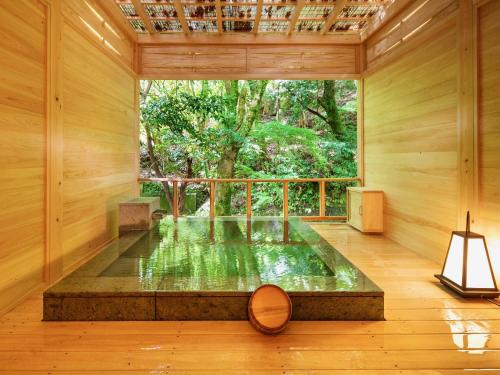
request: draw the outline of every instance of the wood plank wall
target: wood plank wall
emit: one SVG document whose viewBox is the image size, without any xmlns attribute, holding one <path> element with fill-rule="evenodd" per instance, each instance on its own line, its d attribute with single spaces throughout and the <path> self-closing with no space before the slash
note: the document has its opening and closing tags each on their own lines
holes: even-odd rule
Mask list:
<svg viewBox="0 0 500 375">
<path fill-rule="evenodd" d="M 457 130 L 456 126 L 457 108 L 457 64 L 456 31 L 452 22 L 450 28 L 426 43 L 425 48 L 415 50 L 365 78 L 364 118 L 365 156 L 365 185 L 382 189 L 385 193 L 385 235 L 433 259 L 441 261 L 442 251 L 446 251 L 450 233 L 455 228 L 457 209 Z"/>
<path fill-rule="evenodd" d="M 102 245 L 118 236 L 118 201 L 134 195 L 138 176 L 135 165 L 137 138 L 135 123 L 136 119 L 135 100 L 135 78 L 122 69 L 82 36 L 78 31 L 65 23 L 63 27 L 63 58 L 64 62 L 63 77 L 63 120 L 64 124 L 63 137 L 64 150 L 63 157 L 63 226 L 62 235 L 63 273 L 67 271 Z"/>
<path fill-rule="evenodd" d="M 432 259 L 442 262 L 445 255 L 451 231 L 464 226 L 464 210 L 470 210 L 474 219 L 473 228 L 487 236 L 499 276 L 500 271 L 500 184 L 500 101 L 498 95 L 500 84 L 500 23 L 500 1 L 438 0 L 429 3 L 424 0 L 417 0 L 366 42 L 367 69 L 364 76 L 364 119 L 365 184 L 370 187 L 383 189 L 386 193 L 385 232 L 387 236 Z"/>
<path fill-rule="evenodd" d="M 497 283 L 500 279 L 500 21 L 500 1 L 489 1 L 478 8 L 477 13 L 477 90 L 478 154 L 478 171 L 477 218 L 478 230 L 486 234 L 496 271 Z"/>
<path fill-rule="evenodd" d="M 422 7 L 423 0 L 412 3 L 408 8 L 369 39 L 366 44 L 367 70 L 364 80 L 364 125 L 365 185 L 385 191 L 385 235 L 434 260 L 441 262 L 446 252 L 451 231 L 456 229 L 460 195 L 458 106 L 459 78 L 458 1 L 437 0 Z M 408 34 L 422 25 L 420 32 Z"/>
<path fill-rule="evenodd" d="M 0 173 L 0 195 L 1 199 L 0 222 L 0 286 L 0 312 L 11 306 L 20 298 L 42 282 L 44 266 L 45 240 L 45 171 L 46 151 L 45 146 L 46 110 L 45 103 L 46 81 L 46 36 L 47 8 L 37 1 L 20 0 L 18 1 L 3 1 L 0 5 Z"/>
<path fill-rule="evenodd" d="M 383 27 L 366 41 L 366 61 L 368 73 L 376 70 L 406 53 L 410 53 L 417 43 L 425 42 L 429 35 L 433 33 L 438 33 L 438 29 L 443 26 L 443 20 L 452 18 L 456 18 L 459 5 L 459 0 L 413 0 L 402 12 L 392 19 Z"/>
<path fill-rule="evenodd" d="M 117 235 L 117 200 L 137 194 L 138 119 L 136 110 L 137 98 L 136 74 L 132 71 L 134 51 L 133 44 L 126 39 L 118 28 L 114 29 L 93 0 L 20 0 L 0 2 L 0 193 L 2 197 L 2 208 L 0 215 L 0 313 L 8 309 L 34 288 L 60 277 Z"/>
<path fill-rule="evenodd" d="M 95 44 L 98 49 L 131 73 L 134 74 L 132 70 L 134 63 L 135 43 L 128 38 L 125 32 L 114 24 L 105 11 L 101 9 L 95 0 L 51 0 L 52 2 L 61 1 L 61 10 L 64 16 L 65 22 L 91 42 Z"/>
<path fill-rule="evenodd" d="M 274 46 L 217 45 L 207 46 L 198 45 L 182 46 L 154 46 L 144 45 L 139 50 L 139 74 L 141 78 L 150 79 L 295 79 L 359 78 L 360 66 L 359 46 L 351 45 L 343 45 L 331 46 L 327 45 L 309 46 L 300 45 Z"/>
<path fill-rule="evenodd" d="M 62 82 L 62 118 L 63 128 L 61 136 L 63 147 L 61 173 L 62 187 L 62 201 L 58 217 L 62 218 L 60 233 L 56 233 L 57 251 L 51 254 L 51 262 L 57 264 L 56 272 L 49 278 L 53 280 L 69 271 L 118 235 L 118 201 L 137 194 L 138 116 L 136 110 L 136 76 L 132 69 L 134 58 L 134 46 L 117 27 L 116 28 L 94 1 L 61 0 L 61 9 L 63 16 L 61 27 L 62 42 L 60 51 L 62 58 L 58 69 Z"/>
</svg>

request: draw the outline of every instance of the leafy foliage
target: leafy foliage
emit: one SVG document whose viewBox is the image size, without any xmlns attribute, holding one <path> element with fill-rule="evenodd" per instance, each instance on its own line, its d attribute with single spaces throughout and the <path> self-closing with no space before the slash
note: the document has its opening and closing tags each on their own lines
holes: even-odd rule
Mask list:
<svg viewBox="0 0 500 375">
<path fill-rule="evenodd" d="M 159 172 L 166 176 L 193 177 L 290 178 L 323 177 L 351 177 L 356 175 L 356 84 L 352 81 L 153 81 L 149 95 L 145 96 L 142 106 L 142 174 L 146 176 L 155 175 Z M 307 216 L 318 212 L 318 185 L 312 183 L 290 184 L 289 204 L 290 212 Z M 277 214 L 282 208 L 282 184 L 253 184 L 253 211 L 257 214 Z M 327 197 L 331 214 L 342 213 L 344 203 L 343 196 L 347 183 L 339 184 L 327 184 Z M 227 195 L 226 203 L 232 214 L 245 213 L 245 190 L 237 188 L 217 192 Z M 186 190 L 195 189 L 202 198 L 207 198 L 207 187 L 191 185 Z M 144 194 L 154 194 L 153 189 L 147 188 Z M 154 167 L 155 158 L 159 167 L 158 171 Z"/>
<path fill-rule="evenodd" d="M 154 150 L 161 163 L 162 172 L 166 175 L 187 175 L 187 164 L 188 160 L 194 161 L 191 167 L 194 175 L 199 175 L 209 170 L 208 162 L 217 156 L 212 145 L 216 143 L 220 136 L 217 131 L 209 126 L 210 121 L 220 116 L 222 112 L 222 102 L 220 97 L 206 94 L 198 95 L 193 95 L 183 92 L 176 95 L 171 93 L 151 96 L 141 110 L 142 118 L 145 129 L 150 135 L 154 142 Z"/>
</svg>

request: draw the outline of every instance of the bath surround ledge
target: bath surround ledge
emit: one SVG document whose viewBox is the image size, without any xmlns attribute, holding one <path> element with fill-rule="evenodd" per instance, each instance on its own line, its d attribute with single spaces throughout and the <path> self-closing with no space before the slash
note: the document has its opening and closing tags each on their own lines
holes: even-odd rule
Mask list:
<svg viewBox="0 0 500 375">
<path fill-rule="evenodd" d="M 44 292 L 44 308 L 43 317 L 44 321 L 169 320 L 248 320 L 247 307 L 252 291 L 263 283 L 276 283 L 286 290 L 292 300 L 292 320 L 364 320 L 371 321 L 384 319 L 384 292 L 358 269 L 305 223 L 301 221 L 284 222 L 280 219 L 254 219 L 251 224 L 233 219 L 217 219 L 212 229 L 201 218 L 183 219 L 149 231 L 134 231 L 126 233 L 85 264 Z M 233 262 L 247 273 L 221 271 L 216 278 L 212 273 L 202 273 L 206 270 L 217 270 Z M 233 236 L 228 229 L 244 234 L 242 238 Z M 205 241 L 206 233 L 215 233 L 213 239 Z M 273 260 L 256 266 L 256 262 L 263 262 L 262 257 Z M 155 259 L 156 268 L 151 268 L 147 262 Z M 189 258 L 183 258 L 183 251 L 188 251 Z M 289 269 L 288 273 L 282 274 L 282 269 Z M 189 268 L 182 268 L 189 261 Z M 205 259 L 199 265 L 199 257 Z"/>
</svg>

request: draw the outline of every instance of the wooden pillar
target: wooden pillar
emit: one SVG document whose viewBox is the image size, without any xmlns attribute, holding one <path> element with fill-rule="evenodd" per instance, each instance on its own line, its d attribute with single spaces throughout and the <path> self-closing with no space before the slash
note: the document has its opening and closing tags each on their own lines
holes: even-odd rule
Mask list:
<svg viewBox="0 0 500 375">
<path fill-rule="evenodd" d="M 62 75 L 63 71 L 62 54 L 62 17 L 61 0 L 53 0 L 50 4 L 47 26 L 47 98 L 46 105 L 47 109 L 46 124 L 47 137 L 46 198 L 46 233 L 44 278 L 46 282 L 52 282 L 63 276 L 63 248 L 62 243 L 63 199 L 63 96 Z"/>
<path fill-rule="evenodd" d="M 252 215 L 252 183 L 251 181 L 247 181 L 246 184 L 246 212 L 247 220 L 250 220 Z"/>
<path fill-rule="evenodd" d="M 469 0 L 459 0 L 460 7 L 457 26 L 458 42 L 458 60 L 459 64 L 458 85 L 458 147 L 459 151 L 458 160 L 458 188 L 459 196 L 457 222 L 458 227 L 463 226 L 463 222 L 467 211 L 471 213 L 472 222 L 475 221 L 477 211 L 475 205 L 477 169 L 477 134 L 475 122 L 475 102 L 474 98 L 475 72 L 474 35 L 475 37 L 474 7 L 473 2 Z"/>
<path fill-rule="evenodd" d="M 175 246 L 178 242 L 178 227 L 179 226 L 175 225 L 173 227 L 173 240 Z M 152 233 L 150 231 L 149 235 L 151 239 L 151 237 Z"/>
<path fill-rule="evenodd" d="M 365 80 L 361 79 L 357 81 L 357 143 L 357 176 L 362 187 L 365 183 L 364 179 L 365 177 L 364 156 L 364 94 L 364 81 Z M 361 58 L 364 58 L 365 54 L 365 49 L 361 47 Z"/>
<path fill-rule="evenodd" d="M 134 190 L 135 196 L 139 197 L 141 193 L 141 184 L 138 180 L 140 177 L 140 79 L 135 79 L 134 112 L 135 110 L 134 117 L 135 118 L 134 125 L 134 168 L 137 179 Z"/>
<path fill-rule="evenodd" d="M 283 217 L 286 222 L 288 219 L 288 181 L 284 181 L 286 182 L 283 182 Z"/>
<path fill-rule="evenodd" d="M 210 207 L 209 214 L 210 220 L 214 220 L 215 216 L 215 181 L 210 181 Z"/>
<path fill-rule="evenodd" d="M 213 220 L 211 222 L 210 220 L 209 230 L 209 234 L 210 242 L 213 243 L 215 242 L 215 224 Z"/>
<path fill-rule="evenodd" d="M 325 181 L 319 181 L 319 216 L 323 217 L 326 216 L 326 211 L 325 192 L 325 185 L 326 185 Z"/>
<path fill-rule="evenodd" d="M 173 204 L 172 211 L 174 220 L 176 220 L 179 215 L 178 204 L 178 183 L 177 181 L 173 181 Z"/>
<path fill-rule="evenodd" d="M 285 243 L 289 243 L 289 223 L 286 219 L 283 224 L 283 242 Z"/>
<path fill-rule="evenodd" d="M 252 242 L 251 233 L 252 228 L 252 224 L 251 220 L 247 220 L 246 227 L 246 233 L 247 243 L 251 243 Z"/>
<path fill-rule="evenodd" d="M 221 34 L 223 33 L 223 28 L 222 13 L 221 0 L 215 0 L 216 14 L 217 21 L 217 25 L 218 33 Z"/>
<path fill-rule="evenodd" d="M 254 34 L 258 34 L 260 21 L 261 19 L 263 4 L 263 0 L 258 0 L 257 3 L 257 5 L 255 19 L 253 31 Z"/>
</svg>

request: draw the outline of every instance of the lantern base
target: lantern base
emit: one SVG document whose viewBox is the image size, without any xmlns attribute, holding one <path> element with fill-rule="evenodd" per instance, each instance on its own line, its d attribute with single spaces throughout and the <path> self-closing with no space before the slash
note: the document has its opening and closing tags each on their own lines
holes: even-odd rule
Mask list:
<svg viewBox="0 0 500 375">
<path fill-rule="evenodd" d="M 463 297 L 470 298 L 481 298 L 479 297 L 495 298 L 500 296 L 500 291 L 496 290 L 481 290 L 479 289 L 465 290 L 459 287 L 445 277 L 439 274 L 436 274 L 435 277 L 440 280 L 442 284 L 448 287 Z"/>
</svg>

